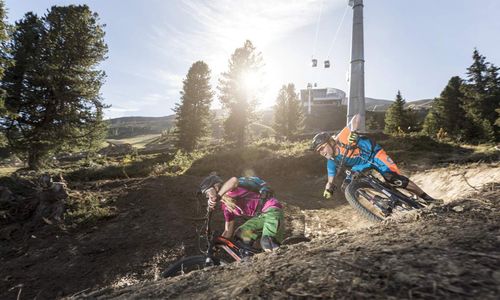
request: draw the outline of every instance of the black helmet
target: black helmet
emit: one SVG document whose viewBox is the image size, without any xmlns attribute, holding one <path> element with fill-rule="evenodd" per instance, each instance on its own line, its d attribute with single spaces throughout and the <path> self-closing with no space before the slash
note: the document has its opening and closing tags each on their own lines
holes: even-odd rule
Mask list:
<svg viewBox="0 0 500 300">
<path fill-rule="evenodd" d="M 221 178 L 214 173 L 211 173 L 210 175 L 203 179 L 203 180 L 200 184 L 200 191 L 201 193 L 205 193 L 205 192 L 216 184 L 218 183 L 222 183 L 223 182 Z"/>
<path fill-rule="evenodd" d="M 318 147 L 328 142 L 331 138 L 331 136 L 329 133 L 325 132 L 320 132 L 314 136 L 311 145 L 311 150 L 315 151 L 319 148 Z"/>
</svg>

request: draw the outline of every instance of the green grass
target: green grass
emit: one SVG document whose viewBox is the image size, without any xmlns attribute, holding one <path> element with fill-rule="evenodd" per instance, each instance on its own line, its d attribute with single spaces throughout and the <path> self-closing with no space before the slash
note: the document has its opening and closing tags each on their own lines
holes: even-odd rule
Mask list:
<svg viewBox="0 0 500 300">
<path fill-rule="evenodd" d="M 223 176 L 248 175 L 255 174 L 262 176 L 317 175 L 325 172 L 325 159 L 309 150 L 309 140 L 294 142 L 287 141 L 277 142 L 272 139 L 268 138 L 258 140 L 242 149 L 230 148 L 220 143 L 194 151 L 189 154 L 180 152 L 163 154 L 137 155 L 128 155 L 116 158 L 106 157 L 97 158 L 93 160 L 76 163 L 57 171 L 62 171 L 65 178 L 71 181 L 85 181 L 134 178 L 153 176 L 176 176 L 186 173 L 192 175 L 203 176 L 215 170 Z M 472 146 L 441 142 L 419 135 L 392 137 L 385 135 L 379 135 L 375 138 L 400 167 L 404 168 L 408 166 L 426 168 L 441 164 L 474 162 L 481 161 L 498 161 L 500 153 L 490 145 Z"/>
<path fill-rule="evenodd" d="M 20 168 L 18 167 L 0 167 L 0 177 L 7 177 L 11 175 Z"/>
<path fill-rule="evenodd" d="M 143 148 L 149 143 L 161 136 L 160 134 L 148 134 L 146 135 L 142 135 L 129 138 L 121 139 L 108 139 L 106 140 L 117 144 L 122 144 L 126 143 L 130 144 L 134 147 L 139 149 Z"/>
<path fill-rule="evenodd" d="M 391 157 L 399 164 L 431 165 L 453 163 L 464 163 L 482 161 L 498 161 L 500 157 L 500 153 L 494 149 L 491 145 L 467 145 L 448 142 L 440 142 L 423 135 L 408 135 L 397 137 L 386 137 L 380 140 L 379 142 Z"/>
<path fill-rule="evenodd" d="M 286 176 L 292 174 L 319 174 L 323 171 L 325 164 L 324 159 L 320 156 L 308 150 L 308 141 L 296 142 L 274 142 L 270 139 L 264 139 L 256 142 L 242 149 L 235 149 L 220 147 L 213 150 L 197 160 L 193 162 L 191 167 L 185 172 L 188 174 L 202 176 L 206 175 L 213 171 L 217 172 L 224 177 L 244 175 L 270 176 L 281 175 Z"/>
<path fill-rule="evenodd" d="M 97 163 L 93 163 L 82 165 L 76 165 L 64 171 L 66 178 L 72 181 L 88 181 L 108 179 L 121 179 L 141 177 L 146 177 L 151 175 L 155 168 L 171 160 L 174 155 L 166 153 L 168 154 L 159 154 L 135 156 L 128 155 L 120 158 Z"/>
</svg>

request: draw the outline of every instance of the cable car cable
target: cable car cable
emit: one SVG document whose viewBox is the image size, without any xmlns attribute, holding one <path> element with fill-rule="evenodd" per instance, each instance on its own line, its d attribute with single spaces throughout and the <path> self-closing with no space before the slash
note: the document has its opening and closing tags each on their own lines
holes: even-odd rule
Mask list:
<svg viewBox="0 0 500 300">
<path fill-rule="evenodd" d="M 333 49 L 333 47 L 337 39 L 339 33 L 344 21 L 346 15 L 348 10 L 349 6 L 346 6 L 344 13 L 340 21 L 333 39 L 329 49 L 327 53 L 327 57 L 330 57 L 331 53 Z"/>
<path fill-rule="evenodd" d="M 320 6 L 320 8 L 317 23 L 316 29 L 315 38 L 313 45 L 313 53 L 312 51 L 313 58 L 314 58 L 316 50 L 317 42 L 319 33 L 319 29 L 321 20 L 321 18 L 323 7 L 324 0 L 322 0 Z"/>
</svg>

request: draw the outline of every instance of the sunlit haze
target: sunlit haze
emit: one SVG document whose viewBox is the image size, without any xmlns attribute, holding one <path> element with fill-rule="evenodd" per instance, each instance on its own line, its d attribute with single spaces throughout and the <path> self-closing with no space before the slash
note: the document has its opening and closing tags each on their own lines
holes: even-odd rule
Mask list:
<svg viewBox="0 0 500 300">
<path fill-rule="evenodd" d="M 352 24 L 352 9 L 347 7 L 347 0 L 301 0 L 245 1 L 241 0 L 197 1 L 193 0 L 177 1 L 150 0 L 144 1 L 101 0 L 87 1 L 65 0 L 6 0 L 9 22 L 13 23 L 29 11 L 42 14 L 53 5 L 86 4 L 101 17 L 101 22 L 106 24 L 106 41 L 109 46 L 108 58 L 102 65 L 108 76 L 102 92 L 105 102 L 113 106 L 105 112 L 108 118 L 124 116 L 163 116 L 173 114 L 172 109 L 178 101 L 183 79 L 192 63 L 201 59 L 208 64 L 212 72 L 212 86 L 215 91 L 221 73 L 227 71 L 229 58 L 236 48 L 241 47 L 248 38 L 262 54 L 264 65 L 260 78 L 247 78 L 248 88 L 261 90 L 260 107 L 273 106 L 281 85 L 293 82 L 297 89 L 305 88 L 308 82 L 317 83 L 319 87 L 334 87 L 347 91 L 346 77 L 350 58 L 350 40 Z M 500 1 L 492 0 L 479 2 L 472 0 L 428 0 L 412 1 L 390 0 L 365 0 L 364 16 L 365 24 L 365 65 L 366 97 L 394 100 L 397 90 L 409 101 L 437 97 L 450 77 L 455 75 L 464 76 L 465 70 L 471 63 L 472 52 L 475 47 L 493 63 L 500 65 L 500 40 L 496 37 L 500 31 Z M 313 57 L 318 59 L 318 67 L 313 69 L 310 65 Z M 323 68 L 323 60 L 330 60 L 332 67 L 328 69 Z M 221 107 L 216 96 L 213 107 Z"/>
</svg>

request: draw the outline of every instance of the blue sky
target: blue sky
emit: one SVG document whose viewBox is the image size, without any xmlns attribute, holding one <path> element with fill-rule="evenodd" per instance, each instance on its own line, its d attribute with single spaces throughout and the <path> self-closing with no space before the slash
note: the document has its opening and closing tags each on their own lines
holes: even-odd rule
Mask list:
<svg viewBox="0 0 500 300">
<path fill-rule="evenodd" d="M 106 117 L 135 116 L 163 116 L 172 114 L 172 109 L 178 101 L 183 79 L 192 63 L 202 59 L 211 67 L 214 90 L 221 72 L 227 71 L 229 56 L 249 38 L 262 53 L 265 64 L 263 77 L 257 83 L 262 92 L 261 107 L 272 106 L 281 85 L 291 82 L 298 88 L 305 88 L 307 82 L 317 82 L 319 87 L 335 87 L 347 91 L 346 77 L 349 64 L 352 9 L 347 7 L 347 0 L 188 0 L 181 1 L 145 0 L 6 0 L 9 22 L 13 23 L 29 11 L 42 14 L 53 5 L 86 4 L 99 15 L 102 23 L 106 24 L 106 41 L 109 47 L 108 58 L 102 65 L 108 76 L 102 92 L 105 103 L 113 105 L 106 113 Z M 465 70 L 471 63 L 472 50 L 475 46 L 491 62 L 500 66 L 500 0 L 365 0 L 364 14 L 365 28 L 365 80 L 367 97 L 386 99 L 393 99 L 398 89 L 409 101 L 437 97 L 451 76 L 465 76 Z M 313 55 L 321 61 L 331 59 L 333 69 L 312 68 L 308 65 Z M 216 99 L 213 107 L 220 107 Z M 344 15 L 344 22 L 339 26 Z"/>
</svg>

